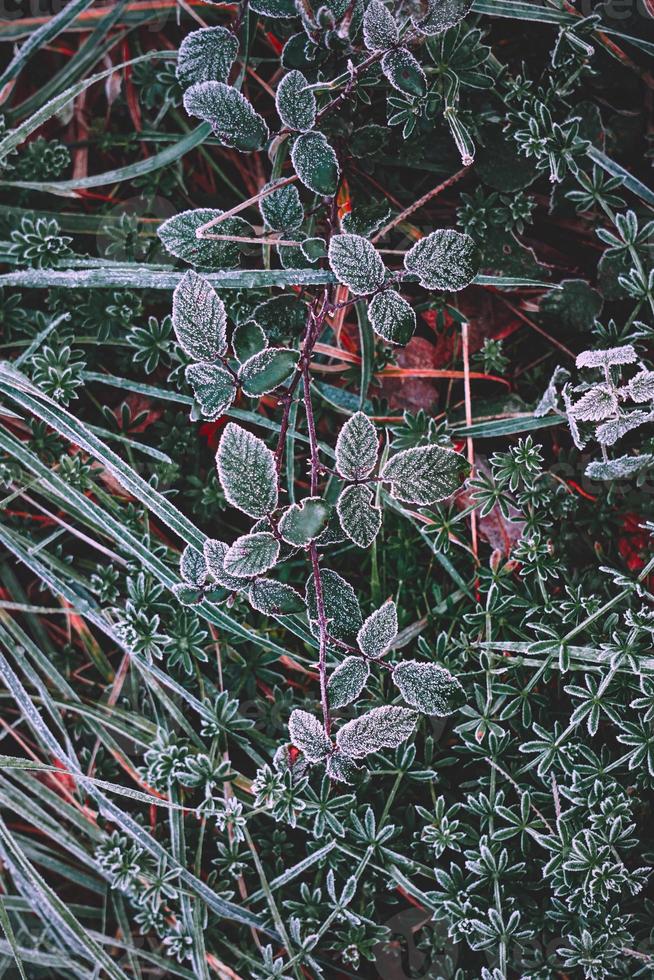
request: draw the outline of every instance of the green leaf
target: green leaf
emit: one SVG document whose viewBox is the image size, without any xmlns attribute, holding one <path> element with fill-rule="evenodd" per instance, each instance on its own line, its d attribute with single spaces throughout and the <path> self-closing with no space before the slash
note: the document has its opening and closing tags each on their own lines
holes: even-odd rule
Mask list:
<svg viewBox="0 0 654 980">
<path fill-rule="evenodd" d="M 267 571 L 276 564 L 279 554 L 280 546 L 274 535 L 269 532 L 259 532 L 240 536 L 227 550 L 224 560 L 224 568 L 228 575 L 251 578 Z"/>
<path fill-rule="evenodd" d="M 348 784 L 352 782 L 356 773 L 358 767 L 354 761 L 346 756 L 342 752 L 338 751 L 329 756 L 326 767 L 326 771 L 330 778 L 336 781 Z"/>
<path fill-rule="evenodd" d="M 370 671 L 368 665 L 360 657 L 349 656 L 333 671 L 328 684 L 328 693 L 330 708 L 335 709 L 348 705 L 358 698 L 368 679 Z"/>
<path fill-rule="evenodd" d="M 299 504 L 292 504 L 283 514 L 278 524 L 279 533 L 286 542 L 296 547 L 303 547 L 319 536 L 326 528 L 331 512 L 331 506 L 320 497 L 307 497 Z"/>
<path fill-rule="evenodd" d="M 347 723 L 340 729 L 336 737 L 336 745 L 349 758 L 361 758 L 385 748 L 396 748 L 406 740 L 413 732 L 418 716 L 416 712 L 405 708 L 385 705 L 378 707 Z"/>
<path fill-rule="evenodd" d="M 248 594 L 248 599 L 253 608 L 264 614 L 278 616 L 304 612 L 306 607 L 304 599 L 299 592 L 289 585 L 265 578 L 258 578 L 250 587 Z"/>
<path fill-rule="evenodd" d="M 258 353 L 265 350 L 268 345 L 267 337 L 259 324 L 252 320 L 250 320 L 238 325 L 235 329 L 232 336 L 232 348 L 235 356 L 239 362 L 244 363 Z"/>
<path fill-rule="evenodd" d="M 319 762 L 325 759 L 332 750 L 332 744 L 326 735 L 322 725 L 318 719 L 304 710 L 296 709 L 291 713 L 289 721 L 289 730 L 290 738 L 294 746 L 300 750 L 310 762 Z"/>
<path fill-rule="evenodd" d="M 191 357 L 201 360 L 213 361 L 227 351 L 226 325 L 226 314 L 224 304 L 211 285 L 207 280 L 193 271 L 188 270 L 176 288 L 173 295 L 172 320 L 177 340 L 184 351 Z"/>
<path fill-rule="evenodd" d="M 254 12 L 273 19 L 289 19 L 297 17 L 297 10 L 293 0 L 250 0 L 249 6 Z"/>
<path fill-rule="evenodd" d="M 365 46 L 371 51 L 384 51 L 395 46 L 399 40 L 399 31 L 394 18 L 385 5 L 379 0 L 370 0 L 365 12 L 363 20 L 363 34 Z"/>
<path fill-rule="evenodd" d="M 306 324 L 307 314 L 307 306 L 301 299 L 294 295 L 278 295 L 258 305 L 252 313 L 252 318 L 263 330 L 265 334 L 273 339 L 286 335 L 297 336 L 302 332 Z"/>
<path fill-rule="evenodd" d="M 304 220 L 304 211 L 296 184 L 288 184 L 260 198 L 259 208 L 267 228 L 279 232 L 292 232 L 300 228 Z M 268 184 L 264 190 L 272 185 Z"/>
<path fill-rule="evenodd" d="M 654 462 L 654 454 L 642 454 L 640 455 L 625 455 L 616 459 L 594 461 L 588 464 L 585 471 L 585 475 L 594 480 L 608 481 L 619 479 L 627 479 L 636 474 L 651 467 Z"/>
<path fill-rule="evenodd" d="M 185 370 L 185 376 L 194 393 L 203 417 L 210 420 L 214 420 L 224 414 L 231 406 L 236 395 L 236 385 L 233 377 L 227 369 L 218 365 L 203 363 L 188 365 Z"/>
<path fill-rule="evenodd" d="M 464 288 L 474 280 L 479 270 L 480 259 L 474 241 L 468 235 L 449 229 L 436 231 L 418 241 L 404 256 L 404 265 L 407 271 L 417 275 L 424 288 L 453 291 L 458 291 Z"/>
<path fill-rule="evenodd" d="M 281 348 L 268 348 L 255 354 L 242 365 L 239 371 L 239 381 L 245 394 L 252 397 L 256 397 L 272 391 L 281 385 L 289 381 L 295 371 L 299 356 L 297 351 Z"/>
<path fill-rule="evenodd" d="M 346 480 L 359 481 L 369 476 L 377 463 L 378 451 L 378 438 L 374 425 L 363 412 L 359 411 L 352 415 L 344 424 L 340 430 L 336 445 L 336 467 L 340 475 Z"/>
<path fill-rule="evenodd" d="M 223 145 L 236 148 L 242 151 L 253 151 L 263 148 L 269 137 L 268 127 L 262 116 L 254 110 L 249 101 L 236 89 L 222 82 L 214 81 L 207 81 L 192 85 L 184 94 L 184 107 L 189 114 L 209 123 L 215 135 Z"/>
<path fill-rule="evenodd" d="M 381 66 L 385 76 L 392 86 L 397 90 L 417 98 L 421 98 L 426 94 L 427 82 L 425 74 L 421 66 L 414 56 L 405 48 L 399 48 L 386 52 L 382 59 Z"/>
<path fill-rule="evenodd" d="M 180 561 L 180 574 L 185 583 L 195 586 L 202 586 L 206 580 L 207 574 L 207 570 L 205 558 L 203 553 L 189 544 L 183 551 Z"/>
<path fill-rule="evenodd" d="M 334 571 L 324 568 L 320 574 L 325 612 L 328 622 L 328 631 L 335 639 L 347 642 L 355 637 L 362 623 L 362 617 L 358 601 L 353 587 Z M 309 577 L 306 587 L 306 599 L 313 632 L 317 634 L 318 611 L 314 578 Z"/>
<path fill-rule="evenodd" d="M 352 485 L 345 488 L 341 493 L 337 502 L 337 510 L 341 526 L 351 541 L 362 548 L 367 548 L 372 544 L 381 527 L 381 510 L 373 505 L 373 498 L 371 490 L 366 485 Z"/>
<path fill-rule="evenodd" d="M 385 653 L 397 635 L 398 631 L 398 621 L 395 603 L 389 599 L 366 619 L 357 636 L 357 642 L 360 649 L 366 656 L 373 658 L 379 658 Z"/>
<path fill-rule="evenodd" d="M 276 469 L 274 455 L 260 439 L 234 423 L 229 422 L 226 426 L 221 438 L 216 459 L 219 478 L 227 499 L 229 503 L 254 518 L 262 518 L 276 509 L 278 496 Z"/>
<path fill-rule="evenodd" d="M 225 568 L 225 559 L 229 548 L 226 543 L 215 539 L 205 539 L 203 551 L 207 569 L 209 576 L 219 585 L 232 591 L 239 591 L 247 587 L 248 583 L 238 576 L 229 574 Z"/>
<path fill-rule="evenodd" d="M 416 327 L 416 317 L 415 313 L 407 301 L 402 298 L 395 290 L 385 290 L 374 297 L 368 306 L 368 316 L 374 331 L 385 340 L 395 344 L 406 345 L 413 335 Z"/>
<path fill-rule="evenodd" d="M 241 246 L 238 242 L 206 239 L 198 239 L 195 234 L 198 229 L 224 212 L 213 209 L 203 208 L 181 212 L 164 222 L 158 229 L 158 235 L 166 250 L 173 255 L 193 265 L 204 268 L 229 268 L 237 264 L 240 256 Z M 227 218 L 218 225 L 219 234 L 227 236 L 247 236 L 251 234 L 251 229 L 248 223 L 237 217 Z"/>
<path fill-rule="evenodd" d="M 296 173 L 303 184 L 310 190 L 317 194 L 324 196 L 330 196 L 336 194 L 340 177 L 340 171 L 335 152 L 323 134 L 319 132 L 314 131 L 299 135 L 293 145 L 291 152 L 291 159 Z"/>
<path fill-rule="evenodd" d="M 413 18 L 412 21 L 415 28 L 425 35 L 434 36 L 443 33 L 456 25 L 469 13 L 473 6 L 473 0 L 427 0 L 427 13 L 421 18 Z"/>
<path fill-rule="evenodd" d="M 237 56 L 239 45 L 238 38 L 230 31 L 223 27 L 207 27 L 190 33 L 183 39 L 179 49 L 176 70 L 177 77 L 181 85 L 185 88 L 195 83 L 207 81 L 226 82 L 233 64 Z"/>
<path fill-rule="evenodd" d="M 315 123 L 317 109 L 315 96 L 309 87 L 309 83 L 300 71 L 294 70 L 286 74 L 281 80 L 277 88 L 276 97 L 276 108 L 284 126 L 289 129 L 304 132 L 312 129 Z"/>
<path fill-rule="evenodd" d="M 391 483 L 391 495 L 397 499 L 405 502 L 427 505 L 447 498 L 461 486 L 463 474 L 467 473 L 469 467 L 464 457 L 454 451 L 434 445 L 402 451 L 391 458 L 385 465 L 381 475 L 382 481 Z"/>
<path fill-rule="evenodd" d="M 392 678 L 407 703 L 432 716 L 444 717 L 452 713 L 464 703 L 465 697 L 461 684 L 444 668 L 435 664 L 412 661 L 403 661 L 394 668 Z"/>
<path fill-rule="evenodd" d="M 329 246 L 329 262 L 332 270 L 340 282 L 346 285 L 356 294 L 360 295 L 373 292 L 383 284 L 385 276 L 385 268 L 381 258 L 373 245 L 361 236 L 346 233 L 333 236 Z"/>
</svg>

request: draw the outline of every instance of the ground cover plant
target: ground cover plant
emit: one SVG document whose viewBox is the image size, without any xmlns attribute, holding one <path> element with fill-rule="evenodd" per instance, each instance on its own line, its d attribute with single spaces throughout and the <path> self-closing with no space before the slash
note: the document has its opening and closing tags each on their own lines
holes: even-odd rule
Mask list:
<svg viewBox="0 0 654 980">
<path fill-rule="evenodd" d="M 8 10 L 1 24 L 0 112 L 0 480 L 0 974 L 9 978 L 347 978 L 488 980 L 654 976 L 652 790 L 654 786 L 654 508 L 654 292 L 651 154 L 654 24 L 649 2 L 568 3 L 564 0 L 329 0 L 244 0 L 240 3 L 73 0 L 50 9 Z"/>
</svg>

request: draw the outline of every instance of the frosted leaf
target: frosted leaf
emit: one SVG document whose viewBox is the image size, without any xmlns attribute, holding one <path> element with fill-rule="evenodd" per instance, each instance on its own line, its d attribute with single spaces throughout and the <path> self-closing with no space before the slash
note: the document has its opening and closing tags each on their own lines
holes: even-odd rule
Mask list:
<svg viewBox="0 0 654 980">
<path fill-rule="evenodd" d="M 238 53 L 239 42 L 236 36 L 224 27 L 208 27 L 189 33 L 182 41 L 179 49 L 176 69 L 177 79 L 184 88 L 198 82 L 209 81 L 226 82 L 230 71 Z"/>
<path fill-rule="evenodd" d="M 366 619 L 357 636 L 358 646 L 365 655 L 372 658 L 378 658 L 384 654 L 397 635 L 398 631 L 398 621 L 395 603 L 389 599 Z"/>
<path fill-rule="evenodd" d="M 273 19 L 290 19 L 297 17 L 297 10 L 293 0 L 250 0 L 249 7 L 254 12 Z"/>
<path fill-rule="evenodd" d="M 360 657 L 349 656 L 334 670 L 329 680 L 328 687 L 329 705 L 333 710 L 347 705 L 355 701 L 363 689 L 368 679 L 370 671 L 368 666 Z"/>
<path fill-rule="evenodd" d="M 293 145 L 291 152 L 291 159 L 296 173 L 303 184 L 310 190 L 322 196 L 330 196 L 336 194 L 340 177 L 340 171 L 336 155 L 334 151 L 323 134 L 315 131 L 299 135 Z"/>
<path fill-rule="evenodd" d="M 286 510 L 280 519 L 278 529 L 284 541 L 296 547 L 303 547 L 316 538 L 324 531 L 328 523 L 331 511 L 330 505 L 320 497 L 307 497 L 299 504 L 293 504 Z"/>
<path fill-rule="evenodd" d="M 204 599 L 204 594 L 201 588 L 192 586 L 185 583 L 178 583 L 172 586 L 172 591 L 177 600 L 183 605 L 193 606 L 198 604 Z"/>
<path fill-rule="evenodd" d="M 340 430 L 336 445 L 336 467 L 339 474 L 346 480 L 358 481 L 367 478 L 376 465 L 378 453 L 378 440 L 375 428 L 373 424 L 363 412 L 357 412 L 347 420 Z"/>
<path fill-rule="evenodd" d="M 186 366 L 185 376 L 194 393 L 195 398 L 199 405 L 203 417 L 210 420 L 214 420 L 225 413 L 232 406 L 236 393 L 236 388 L 233 376 L 224 368 L 218 365 L 203 363 L 199 363 Z"/>
<path fill-rule="evenodd" d="M 210 123 L 214 133 L 222 145 L 236 148 L 242 151 L 253 151 L 263 148 L 269 137 L 268 126 L 263 118 L 240 92 L 225 83 L 216 81 L 207 81 L 192 85 L 184 94 L 184 107 L 189 114 Z"/>
<path fill-rule="evenodd" d="M 637 403 L 643 403 L 654 400 L 654 371 L 643 370 L 630 379 L 627 385 L 628 392 L 633 401 Z"/>
<path fill-rule="evenodd" d="M 361 716 L 345 724 L 339 731 L 336 737 L 337 746 L 344 754 L 353 758 L 362 758 L 383 748 L 396 748 L 413 733 L 418 716 L 417 712 L 406 708 L 391 706 L 382 706 L 373 709 Z"/>
<path fill-rule="evenodd" d="M 259 532 L 240 536 L 229 548 L 224 559 L 224 566 L 226 573 L 239 577 L 253 577 L 267 571 L 276 564 L 279 555 L 280 545 L 271 532 Z"/>
<path fill-rule="evenodd" d="M 572 406 L 571 414 L 580 421 L 599 421 L 614 415 L 618 410 L 618 399 L 613 386 L 606 384 L 598 384 L 587 392 Z"/>
<path fill-rule="evenodd" d="M 621 416 L 620 418 L 610 420 L 598 426 L 595 434 L 597 441 L 604 445 L 609 446 L 613 445 L 628 432 L 653 419 L 653 414 L 644 411 L 636 410 Z"/>
<path fill-rule="evenodd" d="M 359 767 L 350 759 L 341 752 L 335 752 L 327 759 L 326 771 L 330 779 L 340 782 L 348 784 L 352 782 L 356 772 Z"/>
<path fill-rule="evenodd" d="M 591 479 L 607 481 L 615 479 L 628 478 L 644 469 L 649 468 L 654 461 L 654 455 L 648 454 L 644 454 L 637 456 L 626 455 L 609 461 L 595 461 L 588 464 L 585 473 Z"/>
<path fill-rule="evenodd" d="M 276 96 L 276 108 L 282 122 L 288 129 L 304 132 L 312 129 L 315 123 L 317 110 L 316 101 L 313 91 L 308 87 L 309 83 L 300 71 L 294 70 L 284 76 L 277 87 Z"/>
<path fill-rule="evenodd" d="M 479 255 L 473 239 L 466 234 L 449 229 L 436 231 L 420 240 L 404 255 L 404 266 L 408 272 L 416 274 L 424 288 L 453 291 L 459 291 L 471 283 L 477 275 L 479 268 Z"/>
<path fill-rule="evenodd" d="M 445 717 L 461 706 L 465 698 L 462 686 L 447 670 L 439 665 L 414 661 L 403 661 L 394 668 L 392 678 L 407 703 L 432 716 Z"/>
<path fill-rule="evenodd" d="M 570 386 L 565 383 L 561 392 L 564 403 L 566 413 L 566 417 L 570 430 L 571 435 L 576 448 L 581 450 L 585 447 L 586 442 L 582 437 L 573 412 L 573 406 L 569 392 Z"/>
<path fill-rule="evenodd" d="M 264 350 L 268 345 L 268 341 L 260 325 L 252 320 L 250 320 L 237 326 L 232 335 L 232 347 L 235 357 L 242 363 L 246 361 L 259 352 Z"/>
<path fill-rule="evenodd" d="M 434 503 L 447 498 L 461 486 L 463 475 L 468 471 L 468 465 L 464 457 L 454 451 L 434 445 L 405 450 L 395 455 L 386 464 L 381 475 L 382 480 L 391 483 L 391 495 L 401 501 L 423 505 Z"/>
<path fill-rule="evenodd" d="M 207 268 L 230 268 L 238 263 L 241 247 L 239 243 L 228 241 L 219 241 L 208 239 L 197 239 L 196 234 L 197 229 L 224 213 L 220 210 L 204 208 L 181 212 L 165 221 L 159 228 L 157 233 L 166 250 L 172 255 L 198 267 Z M 251 226 L 240 217 L 231 217 L 220 223 L 218 229 L 222 235 L 247 236 L 252 234 Z"/>
<path fill-rule="evenodd" d="M 335 572 L 328 569 L 322 569 L 320 575 L 325 613 L 328 621 L 328 632 L 335 639 L 347 642 L 355 637 L 362 623 L 362 615 L 356 595 L 351 585 Z M 306 583 L 306 597 L 309 615 L 314 636 L 318 633 L 318 611 L 314 581 L 312 575 Z"/>
<path fill-rule="evenodd" d="M 372 544 L 381 527 L 381 510 L 373 505 L 373 497 L 369 488 L 364 485 L 350 485 L 341 492 L 337 502 L 337 510 L 341 526 L 349 538 L 357 545 L 362 548 L 367 548 Z"/>
<path fill-rule="evenodd" d="M 267 228 L 277 232 L 284 232 L 295 231 L 300 228 L 304 220 L 304 210 L 302 206 L 298 190 L 295 184 L 288 184 L 261 198 L 259 202 L 259 208 Z M 266 189 L 271 185 L 266 185 Z"/>
<path fill-rule="evenodd" d="M 415 313 L 407 301 L 402 298 L 395 290 L 386 290 L 373 298 L 368 307 L 368 316 L 374 331 L 386 341 L 404 346 L 409 342 L 416 328 L 416 317 Z"/>
<path fill-rule="evenodd" d="M 358 295 L 363 295 L 373 292 L 383 284 L 385 276 L 385 269 L 382 259 L 372 244 L 361 236 L 347 233 L 333 236 L 329 246 L 329 264 L 337 279 Z"/>
<path fill-rule="evenodd" d="M 604 368 L 608 366 L 634 363 L 637 359 L 637 355 L 635 350 L 631 344 L 613 348 L 605 350 L 584 351 L 577 356 L 576 363 L 577 368 Z"/>
<path fill-rule="evenodd" d="M 180 575 L 185 583 L 195 586 L 202 586 L 206 580 L 207 574 L 206 564 L 204 554 L 188 544 L 181 555 L 180 564 Z"/>
<path fill-rule="evenodd" d="M 535 418 L 545 416 L 549 411 L 558 409 L 559 394 L 558 387 L 560 383 L 566 381 L 570 376 L 569 372 L 560 366 L 556 366 L 547 388 L 534 411 Z"/>
<path fill-rule="evenodd" d="M 214 539 L 206 539 L 203 547 L 207 570 L 211 578 L 219 585 L 233 591 L 238 591 L 247 587 L 248 582 L 242 579 L 227 573 L 224 566 L 225 557 L 229 546 L 224 542 Z"/>
<path fill-rule="evenodd" d="M 294 709 L 289 720 L 289 730 L 290 738 L 294 746 L 300 750 L 309 761 L 314 762 L 322 761 L 332 750 L 332 745 L 326 734 L 320 721 L 309 713 L 300 709 Z"/>
<path fill-rule="evenodd" d="M 268 348 L 255 354 L 243 363 L 239 371 L 239 381 L 245 394 L 251 397 L 257 397 L 272 391 L 281 385 L 290 380 L 295 371 L 299 355 L 297 351 L 283 348 Z"/>
<path fill-rule="evenodd" d="M 473 0 L 427 0 L 426 6 L 427 10 L 425 15 L 421 18 L 412 18 L 413 26 L 424 35 L 433 36 L 440 34 L 459 23 L 472 10 Z"/>
<path fill-rule="evenodd" d="M 251 317 L 263 330 L 266 335 L 273 338 L 289 334 L 293 336 L 299 335 L 306 325 L 307 313 L 307 307 L 304 301 L 294 294 L 281 294 L 264 301 L 255 307 Z"/>
<path fill-rule="evenodd" d="M 253 608 L 266 615 L 287 615 L 303 612 L 305 608 L 305 601 L 298 591 L 289 585 L 265 578 L 259 578 L 254 581 L 248 590 L 248 599 Z"/>
<path fill-rule="evenodd" d="M 173 292 L 172 321 L 177 339 L 181 347 L 189 356 L 198 360 L 211 361 L 224 354 L 227 348 L 226 329 L 226 314 L 224 304 L 209 282 L 192 270 L 188 269 Z"/>
<path fill-rule="evenodd" d="M 421 66 L 414 56 L 405 47 L 386 52 L 382 59 L 381 66 L 385 77 L 396 90 L 416 98 L 421 98 L 426 94 L 427 82 L 425 74 Z"/>
<path fill-rule="evenodd" d="M 264 517 L 276 508 L 278 498 L 277 479 L 274 455 L 259 438 L 237 425 L 231 422 L 226 425 L 220 441 L 216 459 L 219 479 L 228 502 L 250 516 L 256 518 Z"/>
<path fill-rule="evenodd" d="M 378 0 L 371 0 L 365 11 L 363 22 L 363 34 L 365 46 L 371 51 L 387 50 L 397 44 L 399 40 L 399 31 L 396 23 L 392 15 L 384 4 Z"/>
</svg>

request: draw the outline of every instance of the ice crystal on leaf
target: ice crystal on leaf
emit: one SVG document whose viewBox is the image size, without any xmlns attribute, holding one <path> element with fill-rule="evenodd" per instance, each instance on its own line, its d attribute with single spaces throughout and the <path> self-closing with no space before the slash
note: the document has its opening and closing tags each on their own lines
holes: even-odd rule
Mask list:
<svg viewBox="0 0 654 980">
<path fill-rule="evenodd" d="M 256 518 L 264 517 L 276 508 L 278 496 L 275 463 L 273 454 L 260 439 L 234 423 L 229 422 L 226 427 L 221 438 L 216 459 L 219 478 L 228 502 L 250 516 Z"/>
</svg>

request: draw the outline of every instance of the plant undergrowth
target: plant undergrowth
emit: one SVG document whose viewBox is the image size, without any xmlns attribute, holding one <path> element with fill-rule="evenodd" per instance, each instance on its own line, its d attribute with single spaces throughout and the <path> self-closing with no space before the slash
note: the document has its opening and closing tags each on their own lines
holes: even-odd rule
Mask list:
<svg viewBox="0 0 654 980">
<path fill-rule="evenodd" d="M 0 975 L 13 978 L 114 978 L 540 980 L 653 976 L 654 584 L 652 477 L 654 470 L 654 192 L 650 186 L 654 31 L 650 3 L 489 0 L 171 2 L 68 3 L 3 19 L 0 82 L 0 484 Z"/>
</svg>

